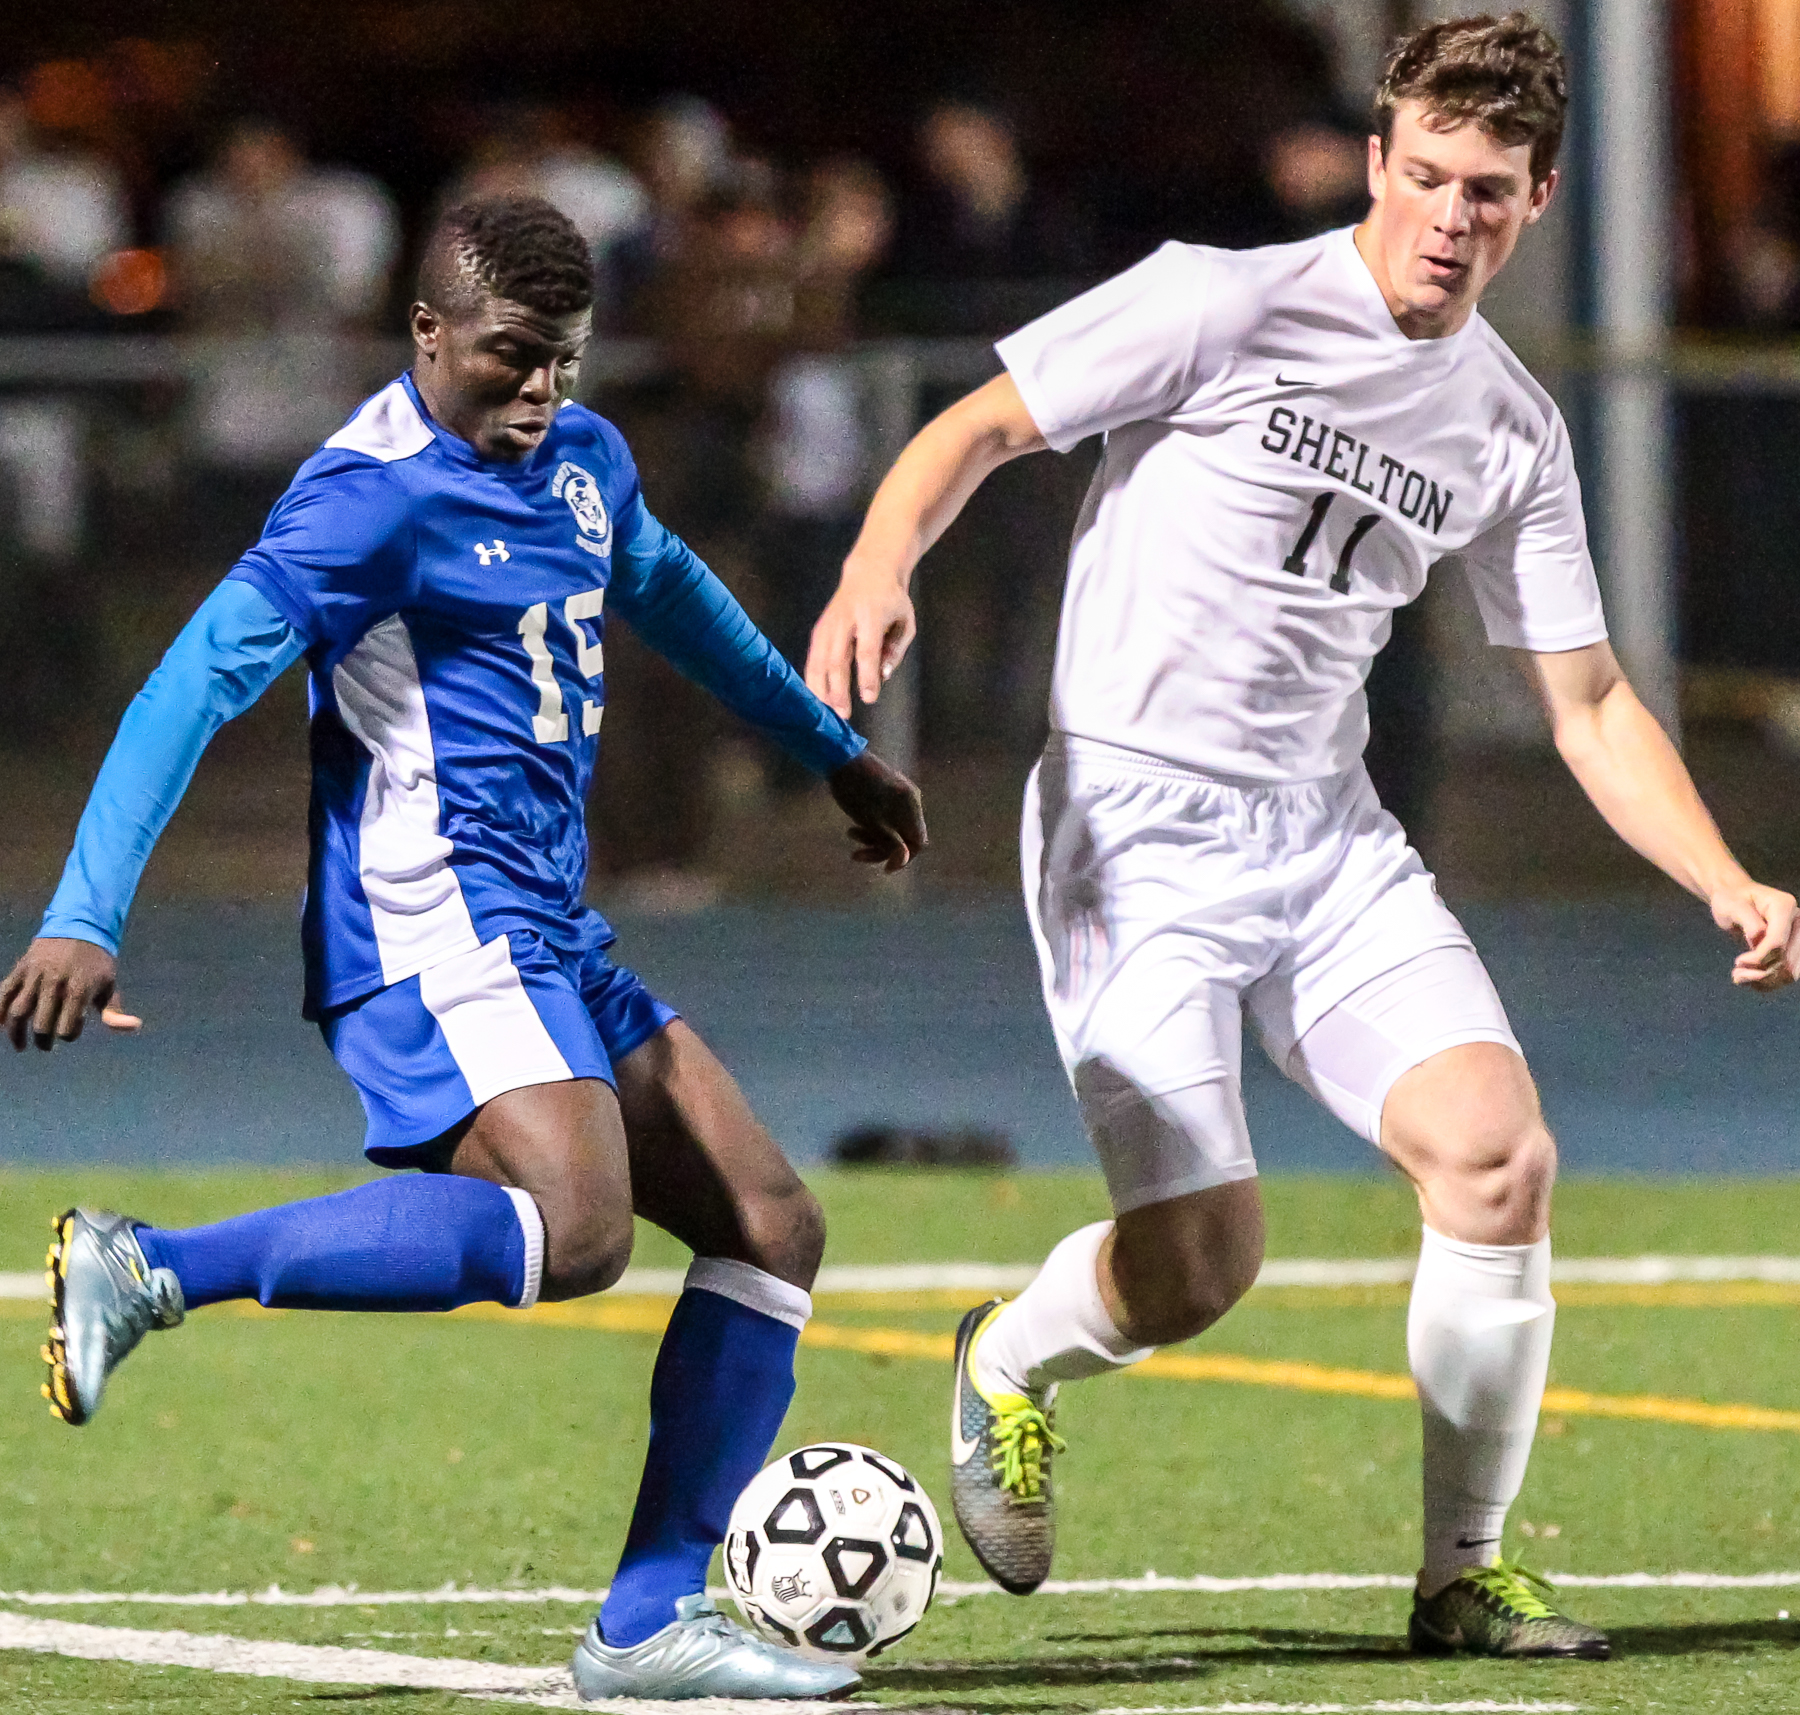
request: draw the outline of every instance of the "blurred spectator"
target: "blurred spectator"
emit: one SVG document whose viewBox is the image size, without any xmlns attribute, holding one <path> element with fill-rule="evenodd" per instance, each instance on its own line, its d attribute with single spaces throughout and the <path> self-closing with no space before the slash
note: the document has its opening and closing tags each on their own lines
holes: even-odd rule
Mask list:
<svg viewBox="0 0 1800 1715">
<path fill-rule="evenodd" d="M 653 510 L 687 539 L 758 618 L 765 608 L 756 575 L 754 534 L 759 495 L 751 447 L 772 371 L 783 354 L 795 318 L 794 231 L 781 206 L 776 175 L 767 162 L 734 154 L 724 119 L 703 102 L 682 97 L 660 106 L 643 130 L 640 164 L 655 213 L 640 259 L 646 275 L 634 303 L 634 322 L 664 343 L 669 369 L 664 381 L 626 406 L 628 432 Z M 595 858 L 602 869 L 658 875 L 658 889 L 696 860 L 710 835 L 719 794 L 755 797 L 763 773 L 747 742 L 721 723 L 717 705 L 625 633 L 608 650 L 608 680 L 620 722 L 602 753 L 602 794 L 613 811 L 595 833 Z"/>
<path fill-rule="evenodd" d="M 803 663 L 812 623 L 834 590 L 841 566 L 855 538 L 874 473 L 861 364 L 844 350 L 857 334 L 856 309 L 860 285 L 884 257 L 893 234 L 892 200 L 878 172 L 866 160 L 846 156 L 825 160 L 806 177 L 800 234 L 793 250 L 794 312 L 789 351 L 771 375 L 761 445 L 766 494 L 759 558 L 767 630 L 789 659 Z M 808 774 L 784 756 L 776 762 L 776 782 L 787 789 L 808 785 Z"/>
<path fill-rule="evenodd" d="M 1054 304 L 1092 264 L 1092 249 L 1084 224 L 1070 203 L 1032 182 L 1013 126 L 992 109 L 960 101 L 946 101 L 928 110 L 917 131 L 917 157 L 923 176 L 903 201 L 890 272 L 906 289 L 884 300 L 909 332 L 954 334 L 1004 331 Z M 1019 289 L 1021 282 L 1055 282 L 1048 290 Z"/>
<path fill-rule="evenodd" d="M 55 287 L 85 293 L 91 271 L 106 255 L 129 244 L 131 235 L 129 212 L 119 176 L 103 158 L 80 149 L 46 150 L 34 135 L 25 100 L 17 91 L 0 87 L 0 255 L 28 263 Z"/>
<path fill-rule="evenodd" d="M 335 429 L 370 382 L 342 335 L 369 327 L 386 305 L 390 276 L 398 253 L 399 227 L 392 199 L 379 183 L 358 171 L 312 164 L 287 129 L 267 119 L 244 119 L 229 128 L 211 167 L 175 186 L 165 216 L 175 293 L 188 328 L 213 337 L 208 371 L 197 387 L 194 427 L 200 455 L 215 466 L 245 470 L 282 469 Z"/>
<path fill-rule="evenodd" d="M 641 320 L 656 313 L 644 304 L 660 272 L 689 249 L 693 226 L 702 207 L 736 191 L 739 176 L 728 123 L 715 107 L 698 97 L 677 94 L 658 104 L 639 130 L 634 151 L 638 177 L 650 197 L 649 217 L 632 241 L 621 247 L 617 259 L 620 300 L 627 314 Z"/>
<path fill-rule="evenodd" d="M 779 205 L 774 175 L 764 162 L 737 161 L 730 186 L 681 211 L 676 243 L 664 254 L 639 307 L 644 329 L 664 341 L 685 391 L 749 425 L 759 413 L 768 376 L 791 334 L 795 313 L 795 231 Z"/>
<path fill-rule="evenodd" d="M 1768 164 L 1760 206 L 1754 218 L 1733 238 L 1727 253 L 1738 320 L 1749 327 L 1770 332 L 1800 332 L 1800 141 L 1789 140 L 1776 148 Z"/>
<path fill-rule="evenodd" d="M 640 162 L 643 178 L 652 197 L 661 245 L 679 241 L 678 225 L 684 216 L 710 198 L 730 190 L 735 174 L 729 125 L 715 107 L 698 97 L 677 94 L 659 104 L 645 124 L 640 141 Z"/>
<path fill-rule="evenodd" d="M 892 196 L 874 165 L 857 156 L 835 156 L 814 167 L 805 180 L 800 232 L 794 253 L 796 301 L 794 315 L 796 342 L 817 349 L 834 349 L 857 335 L 860 288 L 885 260 L 894 240 L 895 218 Z"/>
<path fill-rule="evenodd" d="M 510 110 L 480 144 L 440 200 L 445 207 L 472 197 L 507 194 L 541 196 L 563 211 L 585 236 L 595 260 L 597 278 L 596 325 L 604 329 L 617 321 L 631 247 L 645 238 L 652 218 L 651 201 L 644 187 L 622 163 L 594 149 L 572 134 L 566 115 L 551 107 L 528 106 Z"/>
<path fill-rule="evenodd" d="M 34 134 L 25 100 L 16 90 L 0 88 L 0 332 L 39 333 L 88 330 L 105 324 L 86 292 L 91 272 L 130 240 L 129 216 L 119 178 L 101 157 L 75 147 L 49 151 Z M 86 501 L 81 454 L 87 426 L 77 401 L 54 393 L 8 394 L 0 397 L 0 508 L 12 546 L 48 562 L 66 562 L 79 548 Z"/>
<path fill-rule="evenodd" d="M 1366 133 L 1327 123 L 1303 120 L 1274 132 L 1266 146 L 1265 177 L 1281 223 L 1281 239 L 1296 240 L 1360 220 L 1369 207 Z"/>
<path fill-rule="evenodd" d="M 178 184 L 169 197 L 166 220 L 184 310 L 193 324 L 218 331 L 268 331 L 289 326 L 334 327 L 367 325 L 385 305 L 388 279 L 398 251 L 399 228 L 392 198 L 373 178 L 351 169 L 313 165 L 290 132 L 274 121 L 247 118 L 230 126 L 211 168 Z"/>
</svg>

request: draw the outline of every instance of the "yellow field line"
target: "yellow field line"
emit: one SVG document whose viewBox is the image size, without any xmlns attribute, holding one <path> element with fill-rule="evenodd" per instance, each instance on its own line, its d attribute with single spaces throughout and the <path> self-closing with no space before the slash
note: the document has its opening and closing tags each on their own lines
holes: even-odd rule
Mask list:
<svg viewBox="0 0 1800 1715">
<path fill-rule="evenodd" d="M 1677 1282 L 1649 1283 L 1561 1283 L 1554 1288 L 1558 1306 L 1565 1309 L 1636 1307 L 1703 1309 L 1800 1306 L 1800 1282 L 1741 1281 Z M 1399 1283 L 1338 1286 L 1289 1286 L 1254 1288 L 1245 1302 L 1252 1308 L 1303 1310 L 1394 1308 L 1406 1305 L 1411 1287 Z M 975 1295 L 965 1290 L 929 1289 L 894 1293 L 861 1291 L 813 1295 L 815 1304 L 822 1308 L 909 1313 L 968 1309 Z M 44 1308 L 38 1300 L 0 1298 L 0 1316 L 38 1317 Z M 629 1299 L 615 1295 L 609 1302 L 671 1305 L 674 1299 L 632 1294 Z M 251 1314 L 269 1314 L 253 1304 L 239 1307 Z"/>
<path fill-rule="evenodd" d="M 1133 1367 L 1128 1374 L 1145 1378 L 1233 1384 L 1391 1400 L 1412 1400 L 1417 1396 L 1411 1376 L 1219 1353 L 1162 1352 Z M 1563 1388 L 1549 1388 L 1542 1405 L 1548 1413 L 1682 1424 L 1707 1428 L 1800 1432 L 1800 1412 L 1657 1396 L 1616 1396 Z M 669 1301 L 644 1300 L 607 1302 L 541 1306 L 524 1314 L 489 1305 L 470 1306 L 454 1314 L 479 1319 L 521 1319 L 562 1326 L 658 1334 L 666 1323 Z M 953 1336 L 889 1328 L 857 1328 L 812 1321 L 801 1334 L 801 1343 L 809 1347 L 948 1362 L 953 1355 Z"/>
<path fill-rule="evenodd" d="M 1558 1282 L 1552 1287 L 1558 1306 L 1565 1309 L 1636 1307 L 1709 1309 L 1743 1307 L 1800 1306 L 1800 1282 L 1744 1281 L 1673 1281 L 1649 1283 Z M 1398 1307 L 1409 1301 L 1410 1284 L 1397 1283 L 1341 1286 L 1286 1286 L 1254 1289 L 1245 1302 L 1252 1307 L 1309 1310 Z M 955 1302 L 966 1305 L 969 1294 L 963 1294 Z"/>
<path fill-rule="evenodd" d="M 1141 1378 L 1232 1384 L 1390 1400 L 1411 1400 L 1417 1396 L 1410 1376 L 1221 1353 L 1161 1352 L 1126 1372 Z M 1542 1406 L 1546 1413 L 1668 1423 L 1716 1429 L 1800 1432 L 1800 1411 L 1657 1396 L 1620 1396 L 1553 1387 L 1546 1390 Z M 663 1332 L 674 1300 L 636 1297 L 541 1305 L 523 1312 L 492 1304 L 469 1305 L 451 1314 L 460 1319 L 652 1335 Z M 885 1357 L 949 1362 L 954 1344 L 952 1335 L 890 1328 L 862 1328 L 812 1321 L 800 1335 L 803 1346 Z M 214 1309 L 255 1316 L 288 1314 L 265 1311 L 254 1304 L 236 1303 Z"/>
</svg>

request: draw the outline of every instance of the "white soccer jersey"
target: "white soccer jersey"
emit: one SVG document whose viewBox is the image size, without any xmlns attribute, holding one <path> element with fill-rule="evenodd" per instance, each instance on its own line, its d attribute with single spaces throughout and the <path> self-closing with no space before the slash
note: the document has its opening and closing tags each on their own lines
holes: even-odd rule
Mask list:
<svg viewBox="0 0 1800 1715">
<path fill-rule="evenodd" d="M 1459 561 L 1469 576 L 1492 643 L 1539 651 L 1573 650 L 1607 636 L 1566 428 L 1554 404 L 1478 314 L 1450 338 L 1411 341 L 1398 328 L 1347 228 L 1302 243 L 1235 252 L 1175 243 L 998 343 L 998 351 L 1045 440 L 1060 452 L 1101 431 L 1106 448 L 1076 526 L 1057 652 L 1051 718 L 1053 729 L 1258 783 L 1320 779 L 1354 766 L 1368 737 L 1363 682 L 1397 609 L 1422 593 L 1429 567 Z"/>
</svg>

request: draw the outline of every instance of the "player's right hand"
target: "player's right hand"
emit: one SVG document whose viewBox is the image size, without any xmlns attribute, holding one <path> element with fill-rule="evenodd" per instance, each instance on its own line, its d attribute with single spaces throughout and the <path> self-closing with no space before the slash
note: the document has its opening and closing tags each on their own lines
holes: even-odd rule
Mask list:
<svg viewBox="0 0 1800 1715">
<path fill-rule="evenodd" d="M 851 675 L 853 663 L 858 694 L 865 704 L 875 704 L 883 684 L 898 667 L 917 631 L 913 606 L 904 584 L 890 576 L 860 576 L 847 567 L 842 583 L 813 628 L 804 677 L 812 692 L 847 720 L 851 713 Z"/>
<path fill-rule="evenodd" d="M 59 1041 L 73 1041 L 80 1036 L 89 1010 L 97 1012 L 108 1029 L 133 1034 L 142 1028 L 142 1020 L 125 1011 L 117 987 L 115 958 L 100 946 L 72 938 L 36 938 L 0 986 L 0 1019 L 15 1051 L 23 1051 L 28 1041 L 47 1052 Z"/>
</svg>

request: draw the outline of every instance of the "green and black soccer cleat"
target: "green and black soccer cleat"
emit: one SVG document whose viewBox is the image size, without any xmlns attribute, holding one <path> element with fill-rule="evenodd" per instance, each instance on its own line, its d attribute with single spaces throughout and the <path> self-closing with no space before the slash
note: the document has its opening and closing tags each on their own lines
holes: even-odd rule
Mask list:
<svg viewBox="0 0 1800 1715">
<path fill-rule="evenodd" d="M 981 1565 L 1000 1587 L 1016 1595 L 1030 1594 L 1049 1574 L 1054 1550 L 1054 1510 L 1050 1471 L 1051 1456 L 1065 1447 L 1052 1428 L 1053 1390 L 1040 1402 L 1021 1394 L 985 1393 L 976 1382 L 972 1354 L 974 1341 L 1002 1307 L 997 1299 L 968 1312 L 957 1331 L 952 1408 L 952 1497 L 956 1520 Z"/>
<path fill-rule="evenodd" d="M 1559 1613 L 1546 1599 L 1557 1594 L 1548 1580 L 1518 1564 L 1501 1561 L 1491 1566 L 1467 1569 L 1436 1595 L 1426 1599 L 1415 1592 L 1408 1639 L 1413 1652 L 1432 1655 L 1465 1654 L 1500 1658 L 1561 1658 L 1599 1660 L 1610 1659 L 1611 1645 L 1605 1634 Z"/>
<path fill-rule="evenodd" d="M 149 1330 L 178 1326 L 186 1313 L 181 1286 L 171 1270 L 150 1268 L 129 1219 L 110 1212 L 70 1208 L 52 1223 L 56 1236 L 45 1261 L 54 1317 L 41 1355 L 50 1373 L 41 1390 L 54 1416 L 73 1426 L 85 1424 L 98 1410 L 107 1379 Z"/>
</svg>

